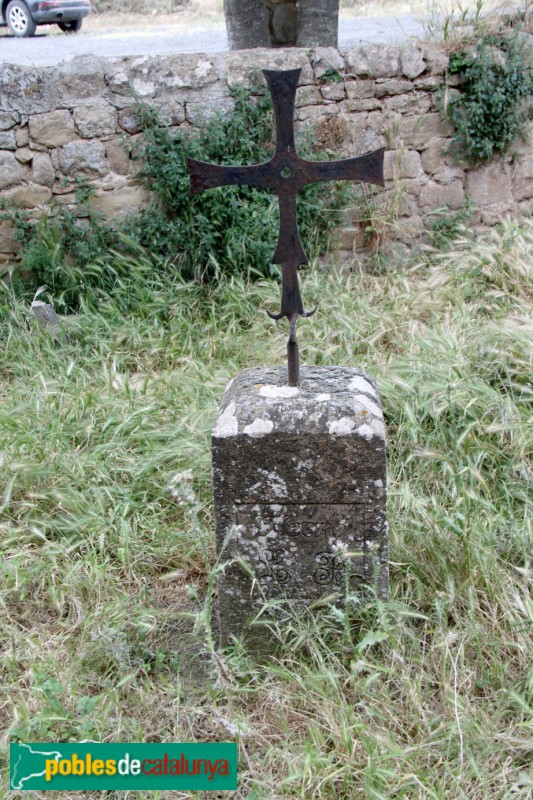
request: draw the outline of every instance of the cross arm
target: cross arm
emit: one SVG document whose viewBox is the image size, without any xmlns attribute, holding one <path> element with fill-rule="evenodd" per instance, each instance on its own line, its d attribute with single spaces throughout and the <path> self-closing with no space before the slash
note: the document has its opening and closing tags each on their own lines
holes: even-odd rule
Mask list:
<svg viewBox="0 0 533 800">
<path fill-rule="evenodd" d="M 243 185 L 275 189 L 274 179 L 268 166 L 269 161 L 262 164 L 247 166 L 226 166 L 216 165 L 188 158 L 187 162 L 190 175 L 190 192 L 193 196 L 206 190 L 228 185 Z"/>
<path fill-rule="evenodd" d="M 384 187 L 383 167 L 385 148 L 381 148 L 358 157 L 328 162 L 315 162 L 307 161 L 301 181 L 301 185 L 322 181 L 353 180 L 360 182 L 365 182 Z"/>
</svg>

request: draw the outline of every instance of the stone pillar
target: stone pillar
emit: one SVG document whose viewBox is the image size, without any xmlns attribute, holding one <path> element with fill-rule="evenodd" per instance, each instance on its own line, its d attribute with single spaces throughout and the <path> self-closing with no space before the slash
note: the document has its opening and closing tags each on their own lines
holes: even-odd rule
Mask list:
<svg viewBox="0 0 533 800">
<path fill-rule="evenodd" d="M 347 590 L 362 594 L 374 585 L 380 597 L 388 597 L 388 546 L 386 508 L 385 430 L 379 396 L 373 379 L 357 369 L 336 367 L 303 367 L 299 388 L 286 386 L 286 368 L 244 370 L 227 386 L 212 437 L 213 472 L 217 550 L 222 562 L 229 562 L 218 581 L 218 610 L 220 643 L 224 646 L 243 634 L 250 645 L 262 647 L 268 640 L 267 629 L 249 624 L 267 600 L 286 597 L 297 610 L 328 594 L 342 597 Z"/>
</svg>

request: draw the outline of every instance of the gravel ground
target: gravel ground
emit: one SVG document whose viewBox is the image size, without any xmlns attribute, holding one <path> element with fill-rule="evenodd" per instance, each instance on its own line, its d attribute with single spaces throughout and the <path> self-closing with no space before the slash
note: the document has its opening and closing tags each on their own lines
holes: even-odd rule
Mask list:
<svg viewBox="0 0 533 800">
<path fill-rule="evenodd" d="M 17 39 L 9 35 L 6 28 L 0 28 L 0 63 L 17 64 L 27 66 L 51 66 L 84 54 L 90 54 L 108 57 L 134 55 L 165 55 L 183 52 L 222 52 L 228 49 L 225 27 L 220 23 L 201 28 L 186 28 L 182 25 L 170 30 L 168 25 L 163 26 L 147 19 L 146 27 L 140 28 L 133 26 L 122 29 L 113 28 L 107 32 L 82 31 L 76 35 L 61 35 L 55 25 L 38 28 L 36 37 L 26 39 Z M 339 24 L 339 48 L 344 49 L 364 42 L 379 43 L 397 43 L 414 36 L 423 36 L 423 25 L 416 16 L 391 17 L 341 18 Z"/>
</svg>

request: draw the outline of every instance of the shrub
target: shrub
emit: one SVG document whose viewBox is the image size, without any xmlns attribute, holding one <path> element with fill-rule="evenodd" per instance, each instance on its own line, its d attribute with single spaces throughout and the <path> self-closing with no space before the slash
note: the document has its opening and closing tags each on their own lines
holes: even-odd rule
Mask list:
<svg viewBox="0 0 533 800">
<path fill-rule="evenodd" d="M 278 205 L 276 197 L 268 190 L 242 186 L 223 187 L 191 198 L 189 194 L 189 175 L 186 161 L 188 156 L 207 162 L 244 165 L 263 162 L 271 158 L 273 125 L 270 97 L 262 94 L 251 99 L 245 89 L 234 89 L 235 108 L 231 116 L 220 114 L 199 123 L 197 135 L 193 136 L 162 126 L 154 112 L 143 112 L 145 146 L 142 152 L 140 175 L 146 187 L 157 195 L 156 203 L 128 220 L 127 233 L 148 249 L 160 255 L 173 255 L 184 276 L 203 279 L 217 273 L 219 266 L 225 272 L 244 272 L 250 274 L 270 275 L 275 271 L 270 262 L 275 248 L 278 230 Z M 299 225 L 304 246 L 310 256 L 324 250 L 328 242 L 328 234 L 340 220 L 339 212 L 346 198 L 346 189 L 313 185 L 301 190 L 298 202 Z M 310 157 L 311 146 L 308 137 L 299 148 L 303 156 Z"/>
<path fill-rule="evenodd" d="M 527 116 L 521 103 L 533 90 L 533 70 L 524 49 L 516 35 L 505 37 L 487 35 L 480 40 L 472 51 L 461 51 L 450 56 L 449 73 L 461 76 L 460 93 L 450 99 L 447 105 L 447 113 L 456 130 L 454 141 L 468 162 L 475 164 L 484 162 L 505 151 L 522 128 Z"/>
</svg>

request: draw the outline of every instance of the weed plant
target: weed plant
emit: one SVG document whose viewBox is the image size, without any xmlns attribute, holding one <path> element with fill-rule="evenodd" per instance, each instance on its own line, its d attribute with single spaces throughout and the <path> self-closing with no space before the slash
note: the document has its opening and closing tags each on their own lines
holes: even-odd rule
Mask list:
<svg viewBox="0 0 533 800">
<path fill-rule="evenodd" d="M 532 289 L 533 225 L 528 221 L 485 233 L 477 242 L 457 240 L 450 253 L 433 252 L 408 270 L 373 277 L 360 272 L 312 270 L 302 288 L 309 304 L 320 297 L 320 312 L 300 329 L 304 363 L 363 366 L 378 379 L 387 421 L 391 558 L 391 601 L 363 601 L 349 594 L 340 608 L 323 606 L 271 633 L 279 646 L 275 659 L 257 664 L 242 646 L 221 655 L 213 650 L 207 611 L 216 570 L 211 503 L 209 434 L 225 382 L 244 366 L 283 363 L 287 331 L 263 314 L 279 298 L 279 285 L 267 277 L 250 285 L 241 275 L 221 275 L 218 281 L 201 287 L 140 251 L 125 264 L 123 255 L 114 255 L 116 285 L 97 305 L 83 306 L 60 344 L 39 328 L 25 304 L 6 288 L 1 296 L 0 402 L 0 572 L 0 721 L 5 749 L 9 740 L 188 741 L 236 740 L 240 748 L 238 798 L 344 800 L 507 800 L 532 797 L 533 607 L 531 596 Z M 178 800 L 190 795 L 179 792 L 142 792 L 142 800 Z M 5 798 L 22 800 L 22 794 L 9 793 L 3 776 Z M 141 800 L 140 793 L 127 792 L 127 800 Z M 85 792 L 83 800 L 97 800 L 97 793 Z"/>
</svg>

